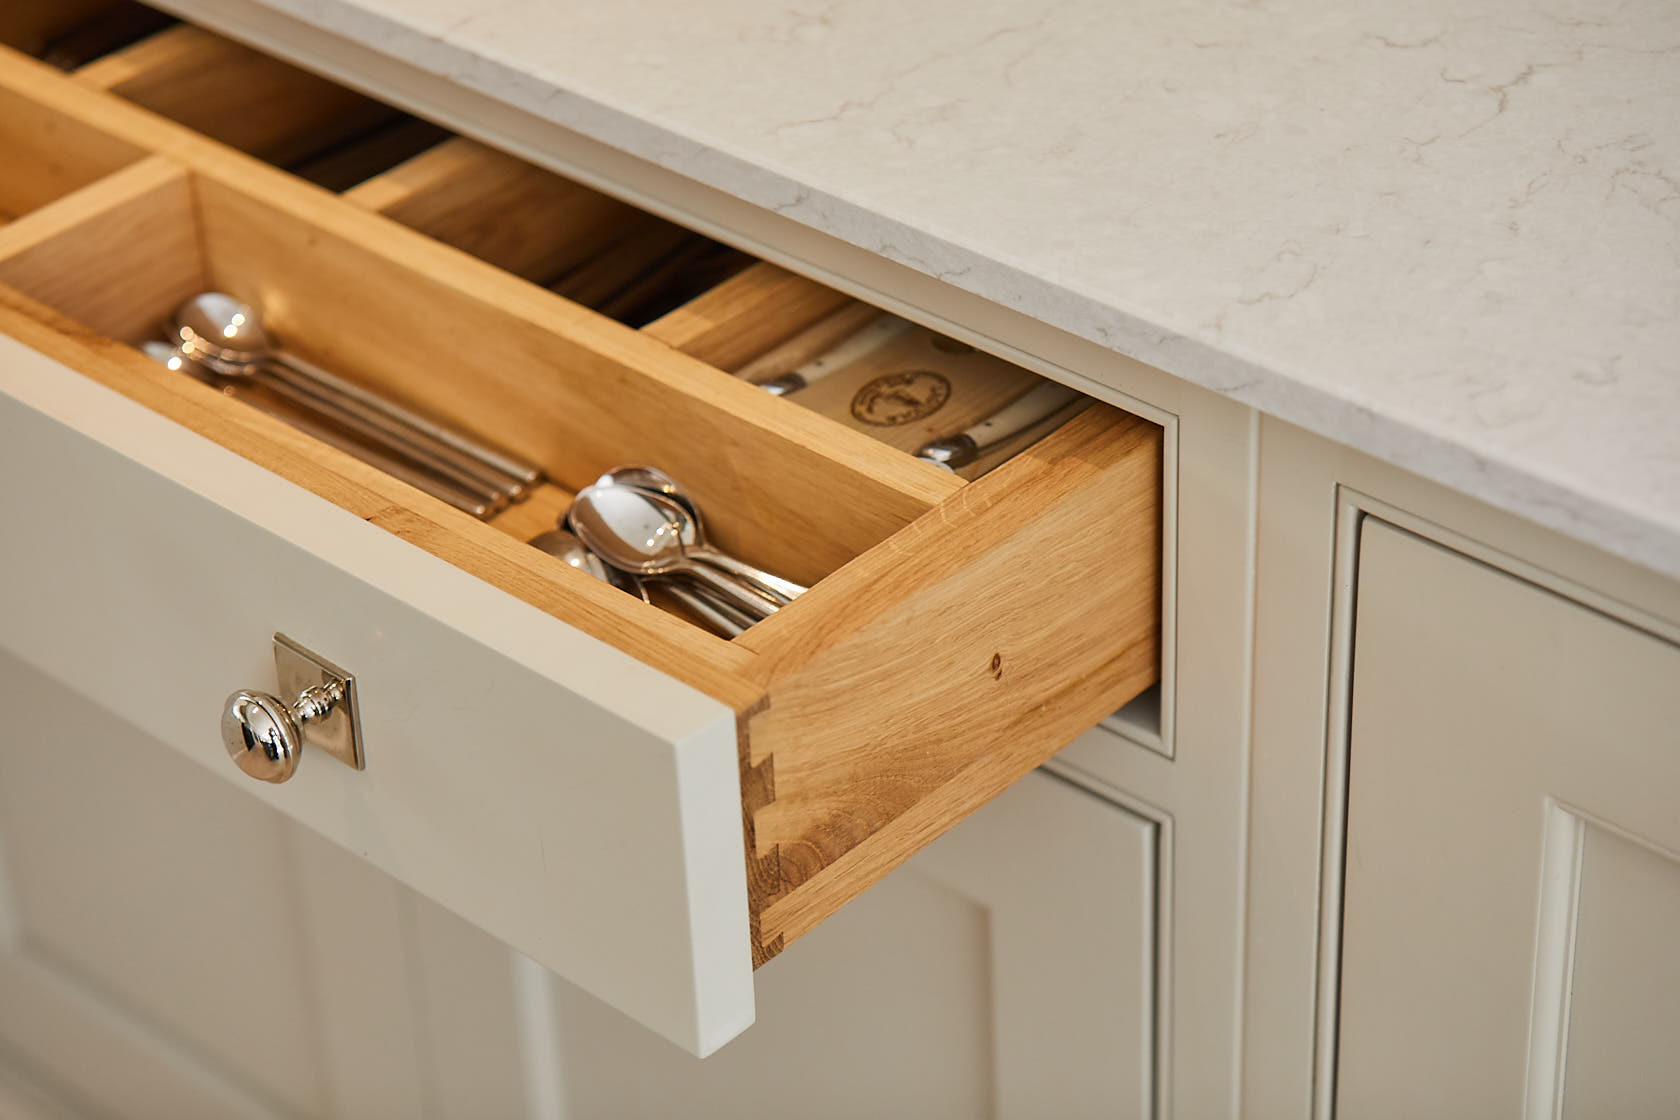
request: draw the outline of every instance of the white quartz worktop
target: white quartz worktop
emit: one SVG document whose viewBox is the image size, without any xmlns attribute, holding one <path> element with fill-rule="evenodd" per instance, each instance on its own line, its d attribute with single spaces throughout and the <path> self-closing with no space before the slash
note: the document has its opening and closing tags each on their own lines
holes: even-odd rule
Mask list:
<svg viewBox="0 0 1680 1120">
<path fill-rule="evenodd" d="M 1680 5 L 1670 0 L 1306 0 L 1271 3 L 1237 0 L 845 0 L 764 4 L 740 0 L 260 0 L 265 5 L 643 157 L 1664 572 L 1680 577 Z"/>
</svg>

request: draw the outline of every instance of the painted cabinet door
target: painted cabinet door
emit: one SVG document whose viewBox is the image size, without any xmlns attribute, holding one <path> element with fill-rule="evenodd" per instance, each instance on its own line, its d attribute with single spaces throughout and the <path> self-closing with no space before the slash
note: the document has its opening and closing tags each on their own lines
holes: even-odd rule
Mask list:
<svg viewBox="0 0 1680 1120">
<path fill-rule="evenodd" d="M 756 1026 L 704 1062 L 697 1062 L 570 985 L 554 988 L 555 1051 L 569 1117 L 716 1120 L 888 1117 L 1025 1120 L 1153 1116 L 1156 826 L 1042 771 L 1029 775 L 802 940 L 802 953 L 775 960 L 759 972 Z"/>
<path fill-rule="evenodd" d="M 1345 1117 L 1628 1117 L 1680 1115 L 1680 777 L 1680 648 L 1553 593 L 1369 518 L 1361 533 L 1355 640 L 1336 1101 Z"/>
<path fill-rule="evenodd" d="M 0 1115 L 439 1117 L 1142 1116 L 1152 1108 L 1156 826 L 1055 778 L 1033 773 L 759 973 L 759 1025 L 702 1062 L 19 661 L 0 657 L 0 957 Z"/>
<path fill-rule="evenodd" d="M 8 654 L 0 657 L 0 958 L 0 1116 L 246 1117 L 299 1116 L 336 1117 L 518 1115 L 529 1098 L 518 1055 L 518 975 L 506 950 L 426 900 Z"/>
</svg>

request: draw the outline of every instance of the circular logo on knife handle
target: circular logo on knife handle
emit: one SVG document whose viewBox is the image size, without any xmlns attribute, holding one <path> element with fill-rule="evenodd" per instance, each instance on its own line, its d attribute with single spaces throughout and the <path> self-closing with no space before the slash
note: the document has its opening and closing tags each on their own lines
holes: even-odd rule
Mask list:
<svg viewBox="0 0 1680 1120">
<path fill-rule="evenodd" d="M 951 383 L 944 375 L 930 370 L 911 370 L 878 377 L 860 388 L 854 396 L 851 405 L 852 415 L 861 422 L 882 427 L 898 426 L 928 417 L 944 406 L 951 394 Z"/>
</svg>

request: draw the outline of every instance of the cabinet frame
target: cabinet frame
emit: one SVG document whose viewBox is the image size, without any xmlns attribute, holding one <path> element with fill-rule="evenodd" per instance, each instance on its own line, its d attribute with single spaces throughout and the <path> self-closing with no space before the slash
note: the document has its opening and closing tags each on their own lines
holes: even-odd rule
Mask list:
<svg viewBox="0 0 1680 1120">
<path fill-rule="evenodd" d="M 1325 1120 L 1333 1115 L 1355 593 L 1360 522 L 1370 515 L 1602 613 L 1673 641 L 1680 641 L 1680 587 L 1650 571 L 1284 422 L 1261 419 L 1257 494 L 1267 516 L 1259 523 L 1254 670 L 1253 766 L 1248 837 L 1249 918 L 1243 1041 L 1243 1111 L 1259 1115 L 1309 1115 Z"/>
</svg>

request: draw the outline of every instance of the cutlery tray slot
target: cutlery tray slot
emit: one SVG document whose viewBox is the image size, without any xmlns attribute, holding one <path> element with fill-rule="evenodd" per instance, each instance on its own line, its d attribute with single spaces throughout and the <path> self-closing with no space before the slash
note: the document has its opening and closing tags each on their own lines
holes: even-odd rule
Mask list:
<svg viewBox="0 0 1680 1120">
<path fill-rule="evenodd" d="M 174 17 L 131 0 L 10 0 L 0 8 L 0 44 L 22 51 L 63 70 L 73 70 L 175 23 Z"/>
<path fill-rule="evenodd" d="M 351 139 L 392 124 L 402 116 L 395 110 L 333 83 L 190 24 L 177 24 L 79 68 L 75 78 L 182 124 L 199 133 L 281 166 L 312 159 Z"/>
<path fill-rule="evenodd" d="M 794 373 L 828 369 L 785 399 L 910 455 L 929 443 L 967 430 L 1047 383 L 1031 372 L 769 264 L 761 261 L 646 327 L 648 333 L 756 385 Z M 1027 425 L 955 471 L 963 479 L 974 479 L 1008 460 L 1078 413 L 1088 401 L 1069 393 L 1069 400 L 1041 412 Z"/>
<path fill-rule="evenodd" d="M 457 136 L 346 193 L 345 198 L 631 325 L 667 344 L 755 384 L 810 366 L 869 329 L 895 323 L 896 337 L 788 399 L 905 453 L 975 425 L 1044 382 L 1028 371 L 896 318 L 819 284 L 720 245 L 533 165 Z M 1076 400 L 1056 409 L 956 472 L 965 479 L 975 478 L 1027 447 L 1079 411 Z"/>
<path fill-rule="evenodd" d="M 455 137 L 345 192 L 349 200 L 627 324 L 640 327 L 723 282 L 753 263 L 745 254 L 548 171 L 461 137 Z"/>
<path fill-rule="evenodd" d="M 143 156 L 144 150 L 82 121 L 56 112 L 13 90 L 0 88 L 0 226 Z"/>
<path fill-rule="evenodd" d="M 325 197 L 298 190 L 283 197 L 153 157 L 36 216 L 43 236 L 0 260 L 0 283 L 11 285 L 100 334 L 132 344 L 162 335 L 161 326 L 181 302 L 200 290 L 224 290 L 262 308 L 273 335 L 305 357 L 416 409 L 487 437 L 543 467 L 559 488 L 574 491 L 611 466 L 633 461 L 660 464 L 700 494 L 720 545 L 754 563 L 812 583 L 906 524 L 930 505 L 939 485 L 919 487 L 892 457 L 864 444 L 873 461 L 846 465 L 799 429 L 780 426 L 772 400 L 570 303 L 482 265 L 474 275 L 436 268 L 425 242 Z M 497 523 L 511 533 L 524 533 L 530 510 Z M 537 508 L 550 508 L 563 499 L 551 492 Z"/>
<path fill-rule="evenodd" d="M 516 275 L 537 282 L 562 275 L 589 259 L 626 231 L 638 212 L 631 206 L 518 159 L 462 137 L 454 137 L 344 192 L 345 199 Z"/>
</svg>

